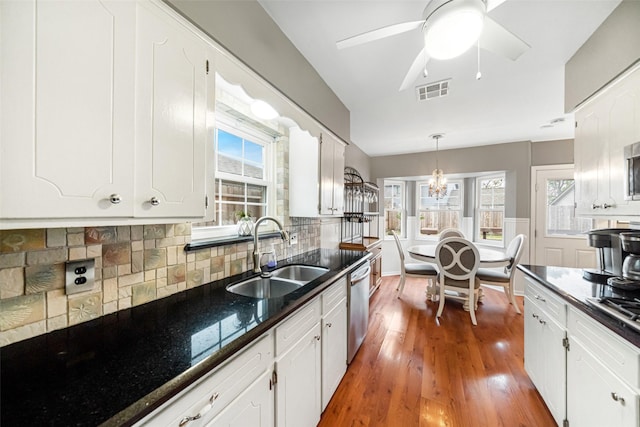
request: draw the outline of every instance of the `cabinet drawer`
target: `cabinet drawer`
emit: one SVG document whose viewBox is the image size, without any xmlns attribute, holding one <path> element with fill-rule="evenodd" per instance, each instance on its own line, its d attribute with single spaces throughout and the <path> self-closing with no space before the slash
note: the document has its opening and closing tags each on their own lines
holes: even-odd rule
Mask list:
<svg viewBox="0 0 640 427">
<path fill-rule="evenodd" d="M 345 276 L 333 284 L 330 288 L 323 292 L 321 297 L 322 301 L 322 315 L 326 315 L 334 308 L 341 303 L 341 301 L 347 297 L 347 280 Z"/>
<path fill-rule="evenodd" d="M 557 322 L 562 326 L 566 326 L 566 304 L 557 296 L 553 294 L 553 292 L 547 289 L 542 285 L 530 278 L 525 276 L 526 283 L 525 296 L 529 298 L 537 306 L 544 311 Z"/>
<path fill-rule="evenodd" d="M 276 343 L 276 356 L 282 355 L 293 345 L 302 338 L 309 329 L 320 322 L 321 316 L 321 305 L 320 298 L 315 298 L 314 300 L 287 319 L 275 329 Z"/>
<path fill-rule="evenodd" d="M 599 323 L 574 308 L 570 308 L 568 316 L 568 329 L 570 335 L 580 340 L 596 358 L 618 376 L 625 379 L 630 385 L 636 388 L 640 388 L 640 349 L 634 346 L 620 338 Z"/>
<path fill-rule="evenodd" d="M 266 334 L 255 343 L 225 364 L 201 379 L 150 415 L 141 421 L 137 426 L 154 426 L 159 425 L 178 426 L 183 418 L 195 416 L 211 403 L 213 407 L 198 419 L 188 423 L 189 427 L 203 426 L 220 412 L 264 373 L 272 369 L 273 357 L 273 338 L 271 334 Z"/>
</svg>

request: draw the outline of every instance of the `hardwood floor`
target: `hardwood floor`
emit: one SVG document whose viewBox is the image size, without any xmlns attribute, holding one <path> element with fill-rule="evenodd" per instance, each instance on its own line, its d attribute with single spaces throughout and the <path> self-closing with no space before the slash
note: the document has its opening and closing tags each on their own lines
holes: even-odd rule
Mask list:
<svg viewBox="0 0 640 427">
<path fill-rule="evenodd" d="M 395 289 L 399 276 L 383 277 L 383 283 L 371 300 L 369 329 L 367 337 L 322 416 L 320 427 L 348 426 L 442 426 L 461 427 L 528 426 L 543 427 L 557 425 L 524 370 L 523 361 L 523 316 L 516 313 L 508 304 L 506 296 L 501 292 L 485 288 L 485 297 L 477 312 L 478 326 L 472 326 L 468 312 L 463 311 L 461 303 L 447 300 L 440 322 L 436 322 L 437 303 L 426 301 L 424 280 L 408 278 L 402 298 L 397 300 Z M 519 296 L 518 303 L 522 306 L 523 299 Z"/>
</svg>

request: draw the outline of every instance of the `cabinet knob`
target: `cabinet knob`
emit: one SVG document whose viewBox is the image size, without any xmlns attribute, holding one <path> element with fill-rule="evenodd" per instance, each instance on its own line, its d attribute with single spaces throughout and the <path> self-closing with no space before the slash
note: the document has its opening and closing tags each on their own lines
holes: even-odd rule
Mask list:
<svg viewBox="0 0 640 427">
<path fill-rule="evenodd" d="M 157 206 L 161 203 L 160 202 L 156 197 L 152 197 L 149 201 L 149 203 L 153 206 Z"/>
<path fill-rule="evenodd" d="M 120 195 L 115 193 L 109 196 L 109 201 L 113 204 L 119 204 L 122 200 Z"/>
<path fill-rule="evenodd" d="M 617 394 L 616 392 L 611 392 L 611 396 L 613 400 L 619 402 L 624 405 L 625 403 L 625 399 Z"/>
<path fill-rule="evenodd" d="M 320 341 L 321 337 L 320 335 L 316 335 L 315 337 L 314 335 L 315 340 Z"/>
<path fill-rule="evenodd" d="M 332 327 L 332 323 L 327 323 L 326 326 L 330 328 Z"/>
<path fill-rule="evenodd" d="M 607 204 L 605 203 L 601 205 L 602 209 L 607 209 L 613 207 L 613 205 Z"/>
</svg>

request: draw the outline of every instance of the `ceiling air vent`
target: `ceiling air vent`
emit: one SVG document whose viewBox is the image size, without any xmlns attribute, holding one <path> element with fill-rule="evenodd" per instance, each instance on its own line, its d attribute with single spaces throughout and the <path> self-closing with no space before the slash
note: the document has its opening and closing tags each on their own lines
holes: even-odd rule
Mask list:
<svg viewBox="0 0 640 427">
<path fill-rule="evenodd" d="M 451 79 L 444 80 L 416 87 L 416 93 L 418 101 L 424 101 L 445 96 L 449 94 L 449 83 Z"/>
</svg>

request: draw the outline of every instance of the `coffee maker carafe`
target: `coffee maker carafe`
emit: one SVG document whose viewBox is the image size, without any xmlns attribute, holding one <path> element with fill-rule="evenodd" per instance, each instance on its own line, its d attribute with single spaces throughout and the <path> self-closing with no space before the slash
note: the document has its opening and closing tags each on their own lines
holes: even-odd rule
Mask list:
<svg viewBox="0 0 640 427">
<path fill-rule="evenodd" d="M 619 234 L 622 244 L 623 251 L 629 252 L 627 256 L 624 260 L 622 267 L 622 277 L 626 278 L 626 279 L 639 281 L 639 287 L 640 285 L 640 232 L 627 232 Z"/>
</svg>

